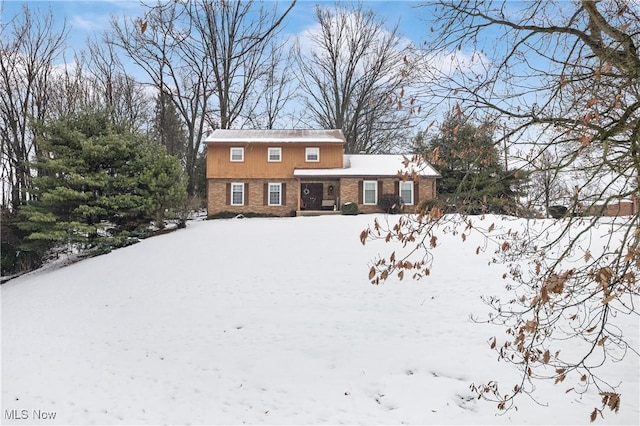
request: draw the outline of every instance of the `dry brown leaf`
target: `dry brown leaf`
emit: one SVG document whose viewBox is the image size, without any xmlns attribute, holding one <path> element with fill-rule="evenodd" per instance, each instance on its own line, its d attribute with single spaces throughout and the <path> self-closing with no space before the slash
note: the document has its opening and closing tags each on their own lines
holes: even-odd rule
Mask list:
<svg viewBox="0 0 640 426">
<path fill-rule="evenodd" d="M 360 235 L 360 240 L 363 246 L 364 245 L 365 245 L 366 240 L 369 234 L 369 230 L 363 230 Z"/>
</svg>

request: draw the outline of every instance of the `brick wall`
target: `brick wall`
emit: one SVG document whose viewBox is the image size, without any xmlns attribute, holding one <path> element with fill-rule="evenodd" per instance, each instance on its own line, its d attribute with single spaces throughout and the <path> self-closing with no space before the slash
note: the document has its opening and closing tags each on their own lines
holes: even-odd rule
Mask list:
<svg viewBox="0 0 640 426">
<path fill-rule="evenodd" d="M 630 216 L 635 214 L 634 207 L 634 202 L 630 201 L 621 200 L 619 203 L 613 204 L 608 205 L 604 213 L 605 216 Z"/>
<path fill-rule="evenodd" d="M 349 202 L 358 203 L 358 185 L 359 179 L 351 178 L 342 178 L 340 185 L 340 203 L 343 204 Z"/>
<path fill-rule="evenodd" d="M 360 185 L 363 180 L 375 180 L 382 181 L 382 192 L 377 195 L 387 194 L 393 194 L 396 192 L 395 185 L 399 178 L 364 178 L 359 177 L 355 178 L 342 178 L 340 186 L 340 199 L 342 204 L 349 202 L 358 203 L 359 197 Z M 405 211 L 417 208 L 423 201 L 435 198 L 435 179 L 430 178 L 420 177 L 418 193 L 413 207 L 406 206 Z M 364 213 L 376 213 L 381 211 L 377 205 L 370 205 L 358 204 L 359 212 Z"/>
<path fill-rule="evenodd" d="M 289 216 L 298 209 L 299 192 L 298 181 L 294 179 L 275 180 L 255 179 L 208 179 L 208 196 L 207 203 L 208 215 L 214 215 L 221 212 L 244 213 L 248 212 L 281 216 Z M 364 179 L 359 177 L 343 178 L 339 181 L 334 180 L 324 181 L 325 197 L 332 198 L 339 195 L 341 204 L 348 202 L 358 203 L 359 197 L 359 190 L 362 180 L 377 180 L 373 178 Z M 286 203 L 281 206 L 269 206 L 264 204 L 264 185 L 268 182 L 286 183 Z M 240 182 L 248 184 L 248 203 L 242 206 L 234 206 L 227 204 L 228 192 L 227 183 Z M 435 198 L 435 180 L 431 178 L 420 178 L 418 194 L 414 206 L 405 206 L 405 212 L 411 212 L 418 207 L 423 201 Z M 390 177 L 376 179 L 382 182 L 382 191 L 378 195 L 395 193 L 398 178 Z M 377 205 L 366 205 L 359 203 L 358 207 L 360 213 L 376 213 L 381 211 Z M 331 197 L 326 193 L 329 185 L 334 185 L 335 196 Z"/>
<path fill-rule="evenodd" d="M 253 179 L 237 180 L 239 179 L 208 179 L 208 186 L 207 209 L 208 215 L 214 215 L 221 212 L 244 213 L 252 213 L 267 214 L 279 216 L 291 216 L 293 212 L 297 209 L 298 197 L 298 184 L 295 179 L 275 180 Z M 264 200 L 264 184 L 269 182 L 274 183 L 282 183 L 286 184 L 285 194 L 286 199 L 282 206 L 273 206 L 265 205 Z M 245 205 L 241 206 L 236 206 L 227 204 L 227 183 L 240 182 L 248 184 L 248 193 L 245 194 Z"/>
</svg>

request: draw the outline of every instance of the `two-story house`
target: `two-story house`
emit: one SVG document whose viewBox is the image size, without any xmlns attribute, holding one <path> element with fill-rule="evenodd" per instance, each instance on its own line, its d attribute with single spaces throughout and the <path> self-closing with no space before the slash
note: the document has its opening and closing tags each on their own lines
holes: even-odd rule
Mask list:
<svg viewBox="0 0 640 426">
<path fill-rule="evenodd" d="M 207 150 L 208 216 L 223 212 L 245 213 L 249 212 L 285 216 L 323 210 L 339 210 L 345 202 L 357 203 L 360 212 L 368 213 L 381 212 L 378 202 L 382 194 L 393 194 L 401 196 L 405 209 L 419 206 L 423 201 L 435 198 L 436 190 L 436 179 L 441 176 L 429 165 L 423 165 L 413 179 L 402 179 L 398 173 L 404 170 L 403 155 L 344 155 L 345 138 L 341 130 L 240 130 L 220 129 L 214 131 L 205 141 Z"/>
</svg>

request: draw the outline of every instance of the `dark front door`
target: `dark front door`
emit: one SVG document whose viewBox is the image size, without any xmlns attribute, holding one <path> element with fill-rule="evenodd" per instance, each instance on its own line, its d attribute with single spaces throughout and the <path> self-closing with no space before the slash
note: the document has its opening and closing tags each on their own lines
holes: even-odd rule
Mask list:
<svg viewBox="0 0 640 426">
<path fill-rule="evenodd" d="M 307 210 L 320 210 L 323 196 L 323 183 L 301 183 L 301 191 L 302 209 Z"/>
</svg>

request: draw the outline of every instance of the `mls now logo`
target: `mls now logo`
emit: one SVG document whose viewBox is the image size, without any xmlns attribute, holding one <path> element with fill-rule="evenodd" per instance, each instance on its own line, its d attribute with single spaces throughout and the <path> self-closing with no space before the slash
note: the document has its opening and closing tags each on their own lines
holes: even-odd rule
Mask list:
<svg viewBox="0 0 640 426">
<path fill-rule="evenodd" d="M 30 419 L 35 420 L 55 420 L 57 412 L 51 412 L 39 410 L 22 410 L 15 409 L 11 410 L 4 410 L 4 420 L 26 420 Z"/>
</svg>

